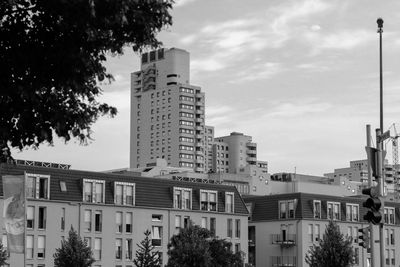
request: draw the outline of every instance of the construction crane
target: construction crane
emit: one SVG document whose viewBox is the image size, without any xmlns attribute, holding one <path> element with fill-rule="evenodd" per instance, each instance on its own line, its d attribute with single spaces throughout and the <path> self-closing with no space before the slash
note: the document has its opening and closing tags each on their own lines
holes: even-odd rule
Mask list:
<svg viewBox="0 0 400 267">
<path fill-rule="evenodd" d="M 400 189 L 400 183 L 399 185 L 400 180 L 399 173 L 400 175 L 400 170 L 398 154 L 398 139 L 400 136 L 397 132 L 396 127 L 394 122 L 392 125 L 392 127 L 394 131 L 394 136 L 391 136 L 392 142 L 392 157 L 394 173 L 394 177 L 395 187 L 397 190 L 398 193 Z"/>
</svg>

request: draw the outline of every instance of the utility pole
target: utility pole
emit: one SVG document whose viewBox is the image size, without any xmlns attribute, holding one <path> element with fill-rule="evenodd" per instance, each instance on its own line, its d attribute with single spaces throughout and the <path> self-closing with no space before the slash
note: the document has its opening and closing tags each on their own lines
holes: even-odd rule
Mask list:
<svg viewBox="0 0 400 267">
<path fill-rule="evenodd" d="M 382 137 L 383 133 L 383 83 L 382 60 L 382 35 L 383 21 L 382 17 L 377 19 L 379 38 L 379 51 L 380 73 L 380 129 L 377 129 L 376 132 L 378 156 L 377 163 L 378 161 L 378 180 L 377 178 L 378 186 L 378 192 L 382 202 L 381 206 L 381 210 L 384 211 L 384 199 L 383 201 L 384 193 L 384 186 L 385 182 L 383 169 L 384 167 L 383 141 L 384 141 Z M 385 251 L 384 238 L 384 231 L 383 227 L 384 223 L 384 219 L 379 225 L 380 255 L 380 266 L 385 266 L 384 251 Z"/>
</svg>

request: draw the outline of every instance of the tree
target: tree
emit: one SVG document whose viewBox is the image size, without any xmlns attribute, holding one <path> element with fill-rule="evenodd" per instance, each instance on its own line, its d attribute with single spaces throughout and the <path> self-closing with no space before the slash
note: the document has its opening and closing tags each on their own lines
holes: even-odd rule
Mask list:
<svg viewBox="0 0 400 267">
<path fill-rule="evenodd" d="M 52 256 L 54 256 L 54 265 L 57 267 L 68 267 L 72 266 L 79 267 L 89 267 L 94 261 L 93 254 L 90 247 L 84 242 L 75 230 L 71 227 L 69 234 L 68 239 L 61 242 L 61 248 L 57 248 L 56 253 Z"/>
<path fill-rule="evenodd" d="M 8 254 L 7 250 L 6 250 L 1 242 L 0 243 L 0 266 L 6 265 L 7 264 Z"/>
<path fill-rule="evenodd" d="M 230 249 L 232 244 L 228 241 L 219 239 L 214 237 L 211 231 L 196 225 L 195 226 L 191 222 L 187 228 L 182 228 L 178 234 L 172 237 L 168 246 L 168 251 L 169 259 L 166 267 L 201 267 L 208 266 L 212 267 L 235 266 L 242 266 L 243 264 L 242 258 L 240 253 L 233 253 Z"/>
<path fill-rule="evenodd" d="M 161 265 L 161 261 L 157 252 L 153 251 L 154 250 L 154 246 L 152 246 L 152 241 L 150 237 L 151 233 L 148 229 L 144 232 L 145 238 L 137 245 L 140 249 L 136 251 L 136 258 L 134 259 L 134 263 L 136 267 L 160 267 Z"/>
<path fill-rule="evenodd" d="M 0 2 L 0 140 L 11 146 L 21 149 L 25 147 L 37 147 L 44 142 L 53 143 L 53 134 L 67 141 L 74 137 L 84 143 L 90 138 L 91 126 L 100 115 L 116 115 L 117 109 L 105 103 L 99 103 L 96 99 L 101 93 L 99 82 L 111 82 L 113 77 L 104 66 L 108 55 L 121 55 L 125 46 L 132 46 L 135 52 L 140 51 L 146 47 L 158 47 L 162 43 L 155 38 L 157 33 L 167 26 L 172 25 L 172 19 L 169 13 L 174 0 L 153 1 L 115 0 L 76 0 L 72 1 L 56 0 L 10 0 Z"/>
<path fill-rule="evenodd" d="M 322 266 L 327 267 L 348 267 L 353 266 L 354 262 L 354 254 L 352 246 L 352 241 L 351 237 L 346 237 L 341 233 L 338 225 L 332 221 L 330 221 L 327 227 L 323 236 L 323 239 L 319 241 L 319 245 L 313 245 L 306 256 L 306 263 L 308 263 L 310 267 L 318 267 Z"/>
</svg>

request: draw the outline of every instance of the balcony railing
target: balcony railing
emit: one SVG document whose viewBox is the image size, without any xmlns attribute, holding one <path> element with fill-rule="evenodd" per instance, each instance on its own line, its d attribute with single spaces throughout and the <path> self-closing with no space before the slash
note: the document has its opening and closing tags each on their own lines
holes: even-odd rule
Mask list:
<svg viewBox="0 0 400 267">
<path fill-rule="evenodd" d="M 271 266 L 274 267 L 295 267 L 296 265 L 296 256 L 271 256 Z"/>
<path fill-rule="evenodd" d="M 292 246 L 296 245 L 296 235 L 294 234 L 288 234 L 284 235 L 280 234 L 272 234 L 271 236 L 272 240 L 272 244 L 278 244 L 282 246 Z"/>
</svg>

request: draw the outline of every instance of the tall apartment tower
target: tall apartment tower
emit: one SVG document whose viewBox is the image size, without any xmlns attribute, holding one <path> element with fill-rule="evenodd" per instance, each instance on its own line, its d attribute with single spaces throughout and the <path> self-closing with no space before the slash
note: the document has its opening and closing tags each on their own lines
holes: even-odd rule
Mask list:
<svg viewBox="0 0 400 267">
<path fill-rule="evenodd" d="M 175 48 L 161 49 L 142 54 L 140 71 L 131 74 L 131 128 L 130 151 L 130 168 L 143 167 L 155 162 L 157 158 L 165 158 L 170 166 L 191 168 L 197 172 L 205 172 L 204 117 L 204 94 L 198 86 L 190 85 L 190 57 L 187 51 Z"/>
</svg>

